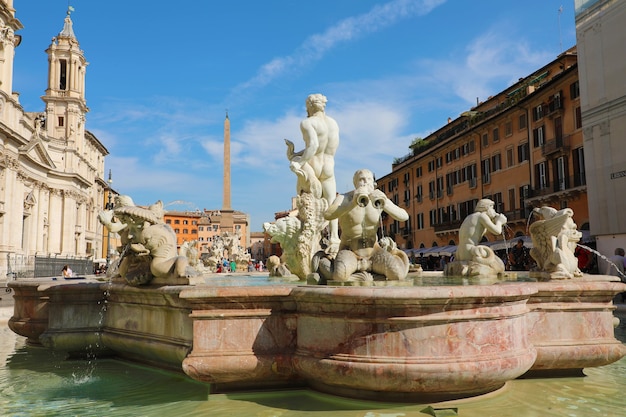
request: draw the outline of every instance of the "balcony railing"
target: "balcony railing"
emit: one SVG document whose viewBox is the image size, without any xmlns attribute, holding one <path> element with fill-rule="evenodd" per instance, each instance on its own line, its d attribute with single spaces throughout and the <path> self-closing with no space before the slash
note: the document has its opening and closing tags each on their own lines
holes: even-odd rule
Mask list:
<svg viewBox="0 0 626 417">
<path fill-rule="evenodd" d="M 568 135 L 560 137 L 547 141 L 542 147 L 542 155 L 547 156 L 554 153 L 560 151 L 567 152 L 570 150 L 571 136 L 573 135 Z"/>
<path fill-rule="evenodd" d="M 529 194 L 529 198 L 548 195 L 551 194 L 569 190 L 586 185 L 586 180 L 584 172 L 568 177 L 561 179 L 554 179 L 552 184 L 544 188 L 534 188 L 530 190 Z"/>
</svg>

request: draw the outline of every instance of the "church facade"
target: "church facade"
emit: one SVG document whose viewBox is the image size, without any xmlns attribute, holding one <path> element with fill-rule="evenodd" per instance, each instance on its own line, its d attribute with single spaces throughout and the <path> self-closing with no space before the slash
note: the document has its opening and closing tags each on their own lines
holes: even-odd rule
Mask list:
<svg viewBox="0 0 626 417">
<path fill-rule="evenodd" d="M 88 64 L 74 33 L 69 11 L 65 18 L 62 29 L 54 38 L 46 51 L 48 58 L 48 82 L 41 109 L 26 111 L 19 102 L 19 94 L 12 91 L 14 58 L 21 39 L 18 32 L 23 26 L 16 18 L 12 0 L 0 0 L 0 278 L 13 271 L 31 269 L 35 256 L 53 256 L 88 259 L 102 254 L 103 229 L 97 219 L 98 212 L 102 209 L 108 187 L 104 177 L 104 161 L 108 151 L 96 137 L 86 129 L 86 115 L 89 111 L 85 98 L 85 77 Z"/>
</svg>

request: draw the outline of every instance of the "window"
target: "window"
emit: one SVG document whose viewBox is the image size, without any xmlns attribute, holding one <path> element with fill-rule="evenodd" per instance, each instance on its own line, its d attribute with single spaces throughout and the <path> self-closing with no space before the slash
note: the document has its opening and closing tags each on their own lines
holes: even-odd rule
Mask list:
<svg viewBox="0 0 626 417">
<path fill-rule="evenodd" d="M 435 194 L 435 181 L 430 181 L 429 184 L 429 196 L 430 200 L 434 200 Z"/>
<path fill-rule="evenodd" d="M 482 179 L 483 183 L 489 183 L 490 181 L 491 166 L 490 159 L 488 158 L 481 161 L 481 169 Z"/>
<path fill-rule="evenodd" d="M 198 224 L 197 220 L 192 220 L 192 225 L 197 225 Z"/>
<path fill-rule="evenodd" d="M 489 143 L 488 134 L 486 133 L 485 132 L 482 136 L 482 147 L 487 147 Z"/>
<path fill-rule="evenodd" d="M 512 135 L 512 123 L 511 121 L 507 121 L 505 124 L 505 136 L 507 137 Z"/>
<path fill-rule="evenodd" d="M 540 147 L 544 145 L 544 127 L 543 125 L 533 130 L 534 147 Z"/>
<path fill-rule="evenodd" d="M 512 188 L 508 190 L 508 194 L 509 206 L 511 211 L 514 211 L 516 207 L 515 193 L 515 189 L 513 188 Z"/>
<path fill-rule="evenodd" d="M 174 222 L 174 224 L 180 224 L 180 220 L 179 219 L 175 219 Z"/>
<path fill-rule="evenodd" d="M 175 227 L 174 231 L 176 234 L 180 233 L 180 229 L 176 228 Z"/>
<path fill-rule="evenodd" d="M 535 168 L 536 177 L 535 180 L 536 184 L 536 188 L 541 190 L 548 188 L 548 174 L 547 165 L 545 161 L 536 165 Z"/>
<path fill-rule="evenodd" d="M 440 224 L 446 221 L 446 216 L 445 209 L 442 207 L 441 207 L 437 209 L 437 222 Z"/>
<path fill-rule="evenodd" d="M 524 206 L 523 205 L 524 200 L 530 197 L 530 187 L 529 185 L 525 185 L 519 188 L 520 198 L 520 206 Z"/>
<path fill-rule="evenodd" d="M 444 184 L 444 180 L 443 177 L 438 177 L 437 180 L 437 197 L 439 198 L 443 197 Z"/>
<path fill-rule="evenodd" d="M 166 224 L 171 224 L 171 219 L 166 219 Z"/>
<path fill-rule="evenodd" d="M 183 220 L 183 223 L 181 224 L 186 225 L 188 224 L 188 220 Z"/>
<path fill-rule="evenodd" d="M 526 113 L 522 113 L 519 117 L 519 130 L 525 129 L 527 126 L 527 122 Z"/>
<path fill-rule="evenodd" d="M 433 161 L 429 161 L 428 164 L 428 171 L 429 173 L 435 170 L 435 164 L 434 159 Z"/>
<path fill-rule="evenodd" d="M 58 119 L 58 127 L 63 127 L 64 125 L 64 118 L 63 116 L 59 116 Z"/>
<path fill-rule="evenodd" d="M 497 127 L 493 129 L 493 141 L 494 143 L 499 141 L 499 127 L 498 129 Z"/>
<path fill-rule="evenodd" d="M 186 229 L 183 229 L 183 234 L 188 234 L 189 233 L 188 229 L 184 228 Z"/>
<path fill-rule="evenodd" d="M 507 168 L 508 168 L 512 167 L 514 164 L 514 150 L 513 148 L 509 148 L 506 150 L 506 154 Z"/>
<path fill-rule="evenodd" d="M 416 200 L 421 203 L 422 199 L 423 190 L 422 192 L 422 186 L 421 184 L 417 186 L 416 193 Z"/>
<path fill-rule="evenodd" d="M 567 169 L 565 157 L 561 156 L 555 160 L 555 175 L 556 185 L 558 185 L 558 190 L 561 191 L 565 190 L 567 187 Z"/>
<path fill-rule="evenodd" d="M 218 231 L 219 227 L 220 226 L 216 224 L 214 225 L 213 226 L 213 230 L 214 232 Z"/>
<path fill-rule="evenodd" d="M 543 109 L 542 105 L 538 105 L 537 107 L 533 108 L 533 120 L 536 121 L 537 121 L 543 118 Z"/>
<path fill-rule="evenodd" d="M 191 232 L 191 234 L 197 234 L 198 233 L 197 229 L 192 229 Z"/>
<path fill-rule="evenodd" d="M 198 229 L 200 231 L 204 231 L 204 226 L 199 226 Z"/>
<path fill-rule="evenodd" d="M 424 217 L 423 213 L 418 213 L 417 218 L 417 229 L 419 230 L 424 229 Z"/>
<path fill-rule="evenodd" d="M 501 155 L 499 154 L 495 154 L 497 155 L 492 156 L 492 172 L 498 171 L 501 170 Z"/>
<path fill-rule="evenodd" d="M 421 166 L 416 168 L 416 177 L 418 178 L 422 176 L 422 168 Z"/>
<path fill-rule="evenodd" d="M 454 221 L 459 220 L 457 217 L 457 212 L 456 208 L 454 204 L 448 206 L 447 211 L 449 221 Z"/>
<path fill-rule="evenodd" d="M 561 145 L 562 145 L 563 134 L 563 130 L 562 121 L 561 117 L 555 117 L 554 120 L 554 130 L 555 138 L 558 142 L 557 143 Z"/>
<path fill-rule="evenodd" d="M 67 80 L 68 76 L 67 71 L 67 60 L 63 59 L 59 60 L 60 66 L 59 90 L 66 90 L 67 88 Z"/>
<path fill-rule="evenodd" d="M 574 181 L 574 186 L 586 185 L 586 177 L 584 160 L 584 156 L 583 147 L 579 147 L 573 151 Z"/>
<path fill-rule="evenodd" d="M 502 197 L 502 193 L 495 193 L 493 196 L 492 201 L 494 201 L 494 207 L 496 211 L 496 212 L 501 213 L 505 211 L 503 202 Z"/>
<path fill-rule="evenodd" d="M 579 82 L 578 80 L 576 81 L 570 85 L 570 97 L 572 100 L 578 98 L 580 95 L 579 86 Z"/>
<path fill-rule="evenodd" d="M 575 110 L 575 128 L 578 129 L 582 128 L 582 122 L 581 109 L 579 105 Z"/>
<path fill-rule="evenodd" d="M 529 160 L 529 147 L 528 143 L 524 143 L 518 146 L 518 163 Z"/>
<path fill-rule="evenodd" d="M 431 227 L 437 224 L 437 220 L 436 216 L 437 214 L 436 209 L 432 209 L 429 213 L 429 217 L 430 225 Z"/>
<path fill-rule="evenodd" d="M 454 180 L 455 178 L 454 173 L 449 173 L 447 174 L 446 175 L 446 189 L 447 195 L 452 195 L 453 193 Z"/>
<path fill-rule="evenodd" d="M 562 104 L 561 95 L 560 91 L 549 98 L 548 105 L 548 114 L 550 114 L 560 109 L 562 109 Z"/>
<path fill-rule="evenodd" d="M 470 185 L 469 183 L 470 188 L 472 188 L 476 187 L 477 183 L 476 179 L 477 175 L 477 171 L 476 164 L 472 164 L 472 165 L 467 166 L 464 168 L 465 172 L 465 177 L 467 181 L 469 181 Z"/>
</svg>

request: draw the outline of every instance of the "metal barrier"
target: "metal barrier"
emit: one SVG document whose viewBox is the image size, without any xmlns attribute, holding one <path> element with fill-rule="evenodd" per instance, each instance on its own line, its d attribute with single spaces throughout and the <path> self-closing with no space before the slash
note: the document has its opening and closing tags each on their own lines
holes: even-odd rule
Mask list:
<svg viewBox="0 0 626 417">
<path fill-rule="evenodd" d="M 78 276 L 94 274 L 94 266 L 93 259 L 89 258 L 37 256 L 27 256 L 11 254 L 7 254 L 7 267 L 6 280 L 11 281 L 20 278 L 47 277 L 51 277 L 60 276 L 62 268 L 67 264 L 72 270 L 74 275 Z"/>
<path fill-rule="evenodd" d="M 84 275 L 93 274 L 94 266 L 92 259 L 65 258 L 55 257 L 44 257 L 36 256 L 35 258 L 33 276 L 38 277 L 61 276 L 61 271 L 65 265 L 69 266 L 73 272 L 74 275 Z"/>
</svg>

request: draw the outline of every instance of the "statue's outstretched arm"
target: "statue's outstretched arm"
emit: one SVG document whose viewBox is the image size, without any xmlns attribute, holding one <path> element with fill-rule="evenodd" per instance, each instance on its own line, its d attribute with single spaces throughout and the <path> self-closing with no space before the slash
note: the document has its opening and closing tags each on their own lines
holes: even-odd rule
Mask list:
<svg viewBox="0 0 626 417">
<path fill-rule="evenodd" d="M 374 205 L 379 205 L 379 208 L 386 212 L 388 214 L 394 219 L 400 221 L 407 221 L 409 217 L 408 213 L 403 209 L 399 207 L 391 200 L 381 191 L 377 189 L 372 193 L 371 197 Z"/>
<path fill-rule="evenodd" d="M 331 220 L 336 219 L 340 217 L 351 210 L 355 205 L 349 195 L 346 199 L 346 195 L 340 194 L 334 200 L 327 210 L 324 213 L 324 218 L 327 220 Z"/>
</svg>

